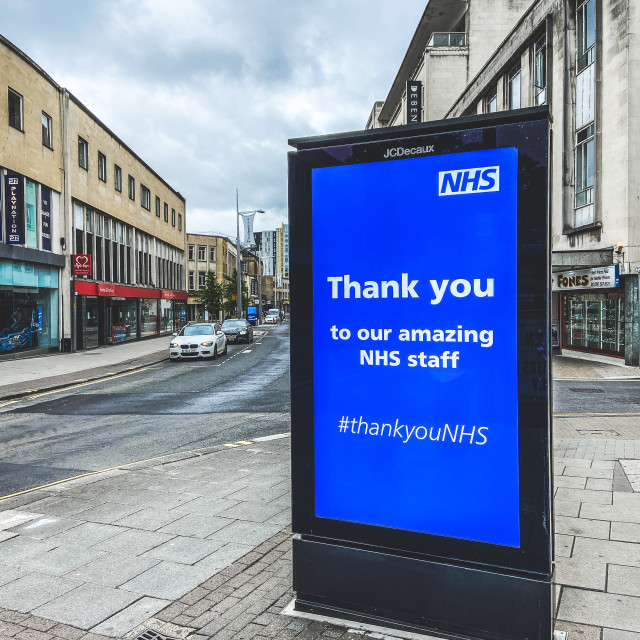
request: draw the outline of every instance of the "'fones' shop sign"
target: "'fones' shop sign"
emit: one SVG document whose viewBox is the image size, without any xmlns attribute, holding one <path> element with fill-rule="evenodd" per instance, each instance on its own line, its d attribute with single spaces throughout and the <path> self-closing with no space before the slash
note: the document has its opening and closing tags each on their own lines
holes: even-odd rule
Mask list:
<svg viewBox="0 0 640 640">
<path fill-rule="evenodd" d="M 620 286 L 619 277 L 619 268 L 617 264 L 612 266 L 556 273 L 552 275 L 552 291 L 561 291 L 591 289 L 614 288 Z"/>
</svg>

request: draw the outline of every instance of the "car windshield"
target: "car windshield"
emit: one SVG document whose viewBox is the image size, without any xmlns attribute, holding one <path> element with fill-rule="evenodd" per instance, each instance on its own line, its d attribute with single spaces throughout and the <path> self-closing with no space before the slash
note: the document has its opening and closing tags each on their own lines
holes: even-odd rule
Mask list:
<svg viewBox="0 0 640 640">
<path fill-rule="evenodd" d="M 214 333 L 213 326 L 209 325 L 191 325 L 184 327 L 181 335 L 185 336 L 204 335 L 213 335 Z"/>
<path fill-rule="evenodd" d="M 224 328 L 230 329 L 239 328 L 245 328 L 245 322 L 242 320 L 225 320 L 222 326 L 224 330 Z"/>
<path fill-rule="evenodd" d="M 268 313 L 271 315 L 279 315 L 280 312 L 279 311 L 275 309 L 270 309 Z"/>
</svg>

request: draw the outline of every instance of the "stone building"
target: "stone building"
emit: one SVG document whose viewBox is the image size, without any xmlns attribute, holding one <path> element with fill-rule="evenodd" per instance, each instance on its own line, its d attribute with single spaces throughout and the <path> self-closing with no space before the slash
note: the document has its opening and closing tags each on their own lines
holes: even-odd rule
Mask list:
<svg viewBox="0 0 640 640">
<path fill-rule="evenodd" d="M 0 232 L 0 355 L 12 355 L 27 350 L 83 349 L 172 332 L 186 303 L 184 258 L 185 238 L 185 199 L 67 90 L 56 83 L 40 66 L 0 35 L 0 85 L 5 87 L 6 102 L 0 102 L 0 126 L 5 133 L 0 138 L 0 202 L 4 224 Z"/>
<path fill-rule="evenodd" d="M 552 288 L 552 337 L 556 350 L 575 356 L 639 364 L 639 329 L 638 274 L 640 270 L 640 156 L 634 146 L 640 126 L 640 0 L 430 0 L 384 102 L 376 102 L 369 117 L 368 128 L 406 124 L 409 120 L 407 105 L 407 87 L 418 90 L 419 119 L 424 121 L 547 105 L 551 115 L 550 194 L 553 281 Z"/>
</svg>

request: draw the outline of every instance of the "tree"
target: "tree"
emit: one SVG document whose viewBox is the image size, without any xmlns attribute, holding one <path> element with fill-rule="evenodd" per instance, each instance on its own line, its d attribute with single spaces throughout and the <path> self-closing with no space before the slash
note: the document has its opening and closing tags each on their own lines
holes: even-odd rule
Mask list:
<svg viewBox="0 0 640 640">
<path fill-rule="evenodd" d="M 223 288 L 222 284 L 218 282 L 217 278 L 214 272 L 208 271 L 206 275 L 205 286 L 198 291 L 198 294 L 204 305 L 205 310 L 212 314 L 214 318 L 218 318 L 220 312 L 223 308 Z"/>
<path fill-rule="evenodd" d="M 233 269 L 233 273 L 229 276 L 225 274 L 223 275 L 225 282 L 223 286 L 223 295 L 224 299 L 223 306 L 224 311 L 234 316 L 237 312 L 237 299 L 233 299 L 237 294 L 237 269 Z M 246 283 L 242 279 L 242 297 L 243 311 L 246 311 L 249 305 L 249 294 Z"/>
</svg>

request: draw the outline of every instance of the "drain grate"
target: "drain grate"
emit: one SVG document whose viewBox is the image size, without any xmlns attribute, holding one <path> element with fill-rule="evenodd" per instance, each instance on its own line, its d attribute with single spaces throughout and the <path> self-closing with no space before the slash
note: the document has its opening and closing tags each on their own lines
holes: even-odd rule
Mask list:
<svg viewBox="0 0 640 640">
<path fill-rule="evenodd" d="M 181 640 L 181 639 L 166 635 L 152 629 L 147 629 L 137 636 L 136 636 L 135 640 Z"/>
<path fill-rule="evenodd" d="M 604 390 L 597 388 L 569 388 L 569 391 L 577 393 L 604 393 Z"/>
</svg>

